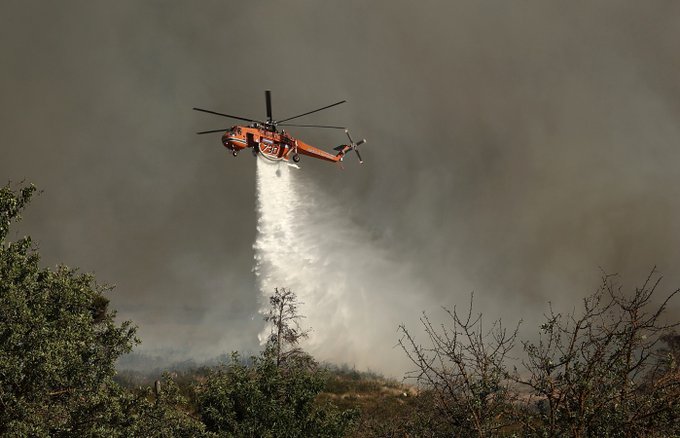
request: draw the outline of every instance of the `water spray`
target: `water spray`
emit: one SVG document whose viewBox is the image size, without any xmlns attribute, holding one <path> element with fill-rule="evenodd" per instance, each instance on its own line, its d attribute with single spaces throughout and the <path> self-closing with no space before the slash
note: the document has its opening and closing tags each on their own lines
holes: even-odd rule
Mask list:
<svg viewBox="0 0 680 438">
<path fill-rule="evenodd" d="M 405 320 L 418 319 L 423 285 L 416 281 L 407 264 L 385 250 L 369 234 L 352 222 L 344 210 L 320 189 L 287 164 L 257 158 L 257 234 L 254 249 L 255 264 L 253 270 L 256 276 L 263 310 L 275 287 L 291 289 L 302 303 L 300 311 L 306 318 L 302 325 L 312 330 L 303 347 L 318 359 L 354 365 L 363 369 L 376 369 L 397 375 L 403 371 L 405 365 L 403 354 L 395 349 L 397 325 Z M 260 333 L 260 342 L 265 342 L 270 333 Z"/>
</svg>

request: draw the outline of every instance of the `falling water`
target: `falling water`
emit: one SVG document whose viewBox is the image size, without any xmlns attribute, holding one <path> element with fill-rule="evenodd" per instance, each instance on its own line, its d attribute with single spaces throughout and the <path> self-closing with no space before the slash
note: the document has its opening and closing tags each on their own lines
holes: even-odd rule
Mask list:
<svg viewBox="0 0 680 438">
<path fill-rule="evenodd" d="M 303 347 L 318 359 L 399 375 L 406 366 L 404 354 L 394 347 L 398 337 L 396 329 L 399 323 L 409 320 L 414 325 L 422 309 L 419 297 L 422 286 L 409 275 L 408 265 L 382 249 L 366 232 L 350 221 L 345 212 L 322 190 L 302 178 L 299 171 L 285 163 L 268 161 L 259 157 L 257 167 L 257 236 L 254 244 L 255 260 L 254 270 L 260 291 L 263 308 L 275 287 L 285 287 L 295 292 L 302 303 L 300 313 L 305 316 L 303 326 L 311 329 L 310 337 Z M 260 333 L 261 342 L 268 333 Z"/>
</svg>

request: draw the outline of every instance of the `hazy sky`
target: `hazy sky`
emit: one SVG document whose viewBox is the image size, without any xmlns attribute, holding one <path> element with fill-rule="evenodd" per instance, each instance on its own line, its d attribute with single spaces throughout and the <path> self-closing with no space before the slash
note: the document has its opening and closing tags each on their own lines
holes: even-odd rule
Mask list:
<svg viewBox="0 0 680 438">
<path fill-rule="evenodd" d="M 343 99 L 349 103 L 301 120 L 350 126 L 355 138 L 367 137 L 362 167 L 350 156 L 344 171 L 326 163 L 303 159 L 303 178 L 371 239 L 368 243 L 396 256 L 424 286 L 418 290 L 376 290 L 375 294 L 420 295 L 424 311 L 466 302 L 471 290 L 490 318 L 537 320 L 549 300 L 568 307 L 596 287 L 601 269 L 622 274 L 625 285 L 636 285 L 654 264 L 666 275 L 665 288 L 680 287 L 680 55 L 680 3 L 673 1 L 369 1 L 7 1 L 0 2 L 0 87 L 1 179 L 33 182 L 45 192 L 32 203 L 17 234 L 32 234 L 48 265 L 61 262 L 95 273 L 100 281 L 118 285 L 112 299 L 121 316 L 139 323 L 144 349 L 204 347 L 208 353 L 255 347 L 261 325 L 252 270 L 255 232 L 255 162 L 246 153 L 235 159 L 220 145 L 219 134 L 196 136 L 194 131 L 232 126 L 231 120 L 190 111 L 195 106 L 256 118 L 264 116 L 264 89 L 272 89 L 274 118 L 293 115 Z M 299 129 L 292 134 L 327 150 L 344 141 L 341 133 Z M 395 311 L 380 318 L 395 327 L 411 317 Z"/>
</svg>

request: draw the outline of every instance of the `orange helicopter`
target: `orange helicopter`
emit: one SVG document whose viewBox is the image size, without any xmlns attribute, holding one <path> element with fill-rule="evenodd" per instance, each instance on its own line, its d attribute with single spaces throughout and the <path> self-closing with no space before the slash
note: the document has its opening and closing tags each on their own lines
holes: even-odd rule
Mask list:
<svg viewBox="0 0 680 438">
<path fill-rule="evenodd" d="M 365 138 L 355 143 L 346 128 L 341 126 L 319 125 L 305 125 L 286 123 L 285 122 L 327 109 L 345 103 L 345 100 L 308 112 L 279 120 L 274 120 L 272 116 L 271 91 L 265 90 L 267 121 L 262 121 L 245 118 L 194 107 L 194 110 L 243 121 L 250 122 L 247 126 L 238 125 L 227 128 L 197 132 L 197 135 L 222 132 L 222 144 L 231 151 L 235 158 L 242 149 L 252 148 L 255 155 L 259 154 L 265 158 L 274 161 L 292 161 L 296 163 L 300 162 L 300 154 L 331 162 L 341 162 L 346 154 L 350 151 L 355 151 L 360 163 L 364 164 L 357 147 L 366 142 Z M 295 138 L 283 130 L 279 131 L 278 126 L 333 129 L 340 129 L 344 130 L 349 140 L 349 144 L 341 145 L 333 149 L 339 152 L 334 155 L 314 147 Z"/>
</svg>

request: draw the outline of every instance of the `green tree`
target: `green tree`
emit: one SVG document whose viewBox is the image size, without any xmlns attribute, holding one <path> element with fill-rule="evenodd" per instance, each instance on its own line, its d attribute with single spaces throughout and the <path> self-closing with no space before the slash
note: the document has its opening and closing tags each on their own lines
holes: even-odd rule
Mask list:
<svg viewBox="0 0 680 438">
<path fill-rule="evenodd" d="M 115 360 L 122 354 L 129 352 L 134 342 L 135 328 L 127 321 L 118 326 L 114 320 L 115 313 L 107 310 L 108 301 L 103 294 L 107 288 L 97 284 L 92 275 L 81 273 L 62 265 L 53 270 L 39 267 L 40 257 L 28 236 L 13 242 L 7 241 L 11 224 L 20 219 L 20 214 L 35 192 L 35 188 L 31 185 L 14 192 L 8 184 L 0 189 L 0 433 L 7 434 L 49 436 L 93 433 L 104 424 L 110 424 L 112 413 L 105 402 L 115 390 L 112 380 Z"/>
<path fill-rule="evenodd" d="M 20 219 L 20 214 L 35 193 L 32 184 L 15 191 L 8 184 L 0 188 L 0 436 L 160 436 L 201 436 L 203 425 L 186 415 L 181 400 L 170 381 L 166 381 L 166 389 L 157 402 L 151 402 L 148 388 L 136 394 L 125 391 L 113 381 L 115 361 L 136 343 L 135 328 L 128 320 L 117 325 L 114 312 L 108 310 L 108 299 L 103 295 L 111 289 L 97 284 L 93 276 L 64 266 L 52 270 L 39 267 L 40 257 L 28 236 L 12 242 L 8 239 L 11 225 Z"/>
<path fill-rule="evenodd" d="M 216 432 L 223 436 L 254 437 L 343 437 L 354 423 L 359 414 L 354 410 L 342 411 L 330 403 L 321 404 L 316 401 L 327 380 L 325 374 L 311 357 L 295 347 L 304 331 L 299 328 L 295 293 L 277 289 L 270 302 L 272 310 L 265 319 L 273 325 L 272 336 L 265 349 L 259 356 L 251 357 L 248 364 L 235 352 L 230 362 L 211 372 L 198 392 L 200 414 L 208 430 Z"/>
</svg>

